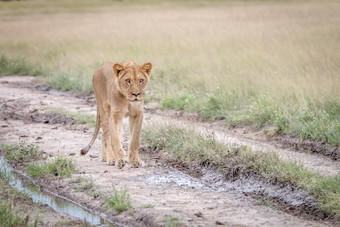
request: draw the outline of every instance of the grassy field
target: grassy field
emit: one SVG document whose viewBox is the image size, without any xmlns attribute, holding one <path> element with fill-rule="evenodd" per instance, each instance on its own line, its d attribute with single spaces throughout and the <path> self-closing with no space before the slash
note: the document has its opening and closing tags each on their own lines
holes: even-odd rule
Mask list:
<svg viewBox="0 0 340 227">
<path fill-rule="evenodd" d="M 254 127 L 274 125 L 277 133 L 285 133 L 297 135 L 302 139 L 309 139 L 325 142 L 330 145 L 340 145 L 340 28 L 340 2 L 331 0 L 323 1 L 193 1 L 154 1 L 150 0 L 134 1 L 41 1 L 37 0 L 18 2 L 0 2 L 0 75 L 23 74 L 40 75 L 44 82 L 56 88 L 67 90 L 76 90 L 86 93 L 92 89 L 91 76 L 98 66 L 107 61 L 121 61 L 129 57 L 139 63 L 152 62 L 154 66 L 147 99 L 159 102 L 160 107 L 199 112 L 204 119 L 224 119 L 229 126 L 244 125 Z"/>
</svg>

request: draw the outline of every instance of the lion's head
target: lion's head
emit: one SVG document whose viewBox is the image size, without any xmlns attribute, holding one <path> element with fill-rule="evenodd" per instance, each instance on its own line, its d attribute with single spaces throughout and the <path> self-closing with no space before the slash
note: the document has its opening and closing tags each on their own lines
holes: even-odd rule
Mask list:
<svg viewBox="0 0 340 227">
<path fill-rule="evenodd" d="M 122 64 L 117 63 L 113 65 L 113 69 L 114 73 L 118 80 L 118 89 L 125 97 L 130 102 L 139 102 L 144 100 L 144 93 L 145 95 L 144 89 L 148 82 L 152 67 L 152 63 L 146 63 L 140 66 L 129 60 L 127 60 L 121 63 Z"/>
</svg>

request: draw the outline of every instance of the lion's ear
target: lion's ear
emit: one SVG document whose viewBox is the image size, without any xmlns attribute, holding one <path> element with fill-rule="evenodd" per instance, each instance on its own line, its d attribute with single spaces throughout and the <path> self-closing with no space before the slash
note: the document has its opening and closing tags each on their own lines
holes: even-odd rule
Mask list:
<svg viewBox="0 0 340 227">
<path fill-rule="evenodd" d="M 122 66 L 123 65 L 116 63 L 118 64 L 114 64 L 113 67 L 114 74 L 118 77 L 120 72 L 126 69 Z"/>
<path fill-rule="evenodd" d="M 140 67 L 146 71 L 148 75 L 150 75 L 152 68 L 152 64 L 150 63 L 144 63 L 146 64 L 142 64 L 144 65 Z"/>
</svg>

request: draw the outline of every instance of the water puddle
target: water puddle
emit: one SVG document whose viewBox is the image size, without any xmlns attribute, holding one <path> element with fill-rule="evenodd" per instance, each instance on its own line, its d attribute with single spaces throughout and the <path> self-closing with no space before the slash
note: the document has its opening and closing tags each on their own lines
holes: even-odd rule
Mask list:
<svg viewBox="0 0 340 227">
<path fill-rule="evenodd" d="M 169 169 L 169 172 L 163 173 L 159 173 L 143 176 L 138 177 L 137 179 L 143 181 L 148 184 L 161 186 L 172 187 L 180 187 L 186 189 L 192 189 L 202 191 L 212 191 L 212 189 L 208 186 L 203 183 L 198 179 L 192 177 L 186 174 L 174 169 L 170 167 L 166 167 Z"/>
<path fill-rule="evenodd" d="M 8 184 L 13 188 L 14 188 L 21 193 L 27 195 L 32 199 L 34 203 L 46 204 L 47 205 L 57 212 L 67 214 L 73 217 L 75 217 L 97 226 L 111 226 L 114 224 L 106 218 L 103 214 L 97 215 L 91 213 L 86 210 L 79 205 L 77 205 L 65 198 L 61 198 L 57 197 L 45 192 L 43 192 L 37 187 L 29 180 L 24 180 L 19 177 L 12 168 L 6 161 L 3 157 L 0 157 L 0 168 L 1 172 L 0 176 L 5 179 L 8 180 Z"/>
</svg>

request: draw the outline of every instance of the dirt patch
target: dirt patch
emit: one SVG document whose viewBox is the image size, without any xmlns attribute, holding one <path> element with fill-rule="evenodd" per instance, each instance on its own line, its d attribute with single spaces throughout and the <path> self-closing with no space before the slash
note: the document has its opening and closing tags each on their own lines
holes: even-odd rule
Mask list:
<svg viewBox="0 0 340 227">
<path fill-rule="evenodd" d="M 16 120 L 20 120 L 26 123 L 26 124 L 33 123 L 56 124 L 61 124 L 66 125 L 75 123 L 73 119 L 67 116 L 56 113 L 51 111 L 43 112 L 37 110 L 37 109 L 27 111 L 29 112 L 22 111 L 29 107 L 29 102 L 22 100 L 6 100 L 0 99 L 0 119 L 4 121 L 9 119 Z"/>
</svg>

